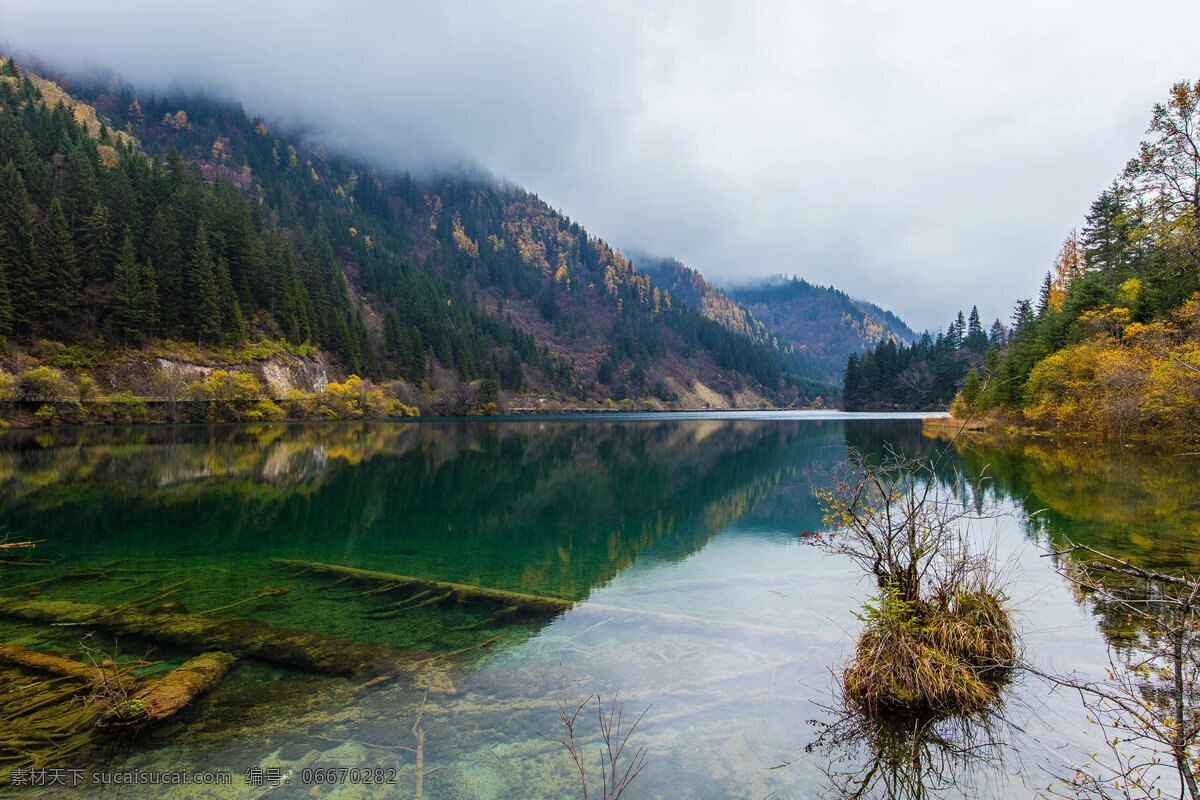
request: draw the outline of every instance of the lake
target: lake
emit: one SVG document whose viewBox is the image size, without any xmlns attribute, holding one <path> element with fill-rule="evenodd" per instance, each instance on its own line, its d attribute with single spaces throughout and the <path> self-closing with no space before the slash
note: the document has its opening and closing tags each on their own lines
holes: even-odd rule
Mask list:
<svg viewBox="0 0 1200 800">
<path fill-rule="evenodd" d="M 345 639 L 344 653 L 387 644 L 414 666 L 400 675 L 319 671 L 268 659 L 243 658 L 215 689 L 160 729 L 94 737 L 56 764 L 74 788 L 23 786 L 22 797 L 100 796 L 105 773 L 141 773 L 143 783 L 167 773 L 228 773 L 228 785 L 107 786 L 105 796 L 172 798 L 565 798 L 581 796 L 579 774 L 565 747 L 559 704 L 597 696 L 621 709 L 623 732 L 644 712 L 622 759 L 645 747 L 645 765 L 624 798 L 811 798 L 895 768 L 895 742 L 878 732 L 857 736 L 826 727 L 837 720 L 836 672 L 853 651 L 862 605 L 875 589 L 848 562 L 809 544 L 824 522 L 813 493 L 852 447 L 873 455 L 888 447 L 928 457 L 947 444 L 922 435 L 919 415 L 849 415 L 832 412 L 741 412 L 402 422 L 153 427 L 11 431 L 0 435 L 0 519 L 11 538 L 39 540 L 36 549 L 7 555 L 0 578 L 3 596 L 104 605 L 140 603 L 147 612 L 248 620 Z M 1101 677 L 1120 627 L 1064 582 L 1043 554 L 1051 537 L 1063 535 L 1159 566 L 1196 564 L 1200 459 L 1088 446 L 958 444 L 941 470 L 988 476 L 980 497 L 1009 513 L 979 522 L 978 533 L 1000 558 L 1028 660 L 1043 670 Z M 1023 675 L 1009 685 L 988 727 L 996 758 L 937 766 L 935 751 L 921 777 L 930 796 L 1031 798 L 1095 747 L 1100 733 L 1086 722 L 1078 696 Z M 0 641 L 88 661 L 84 647 L 175 665 L 197 654 L 184 643 L 90 632 L 83 626 L 0 618 Z M 429 585 L 354 578 L 293 563 L 346 567 L 514 593 L 465 598 Z M 575 719 L 592 797 L 601 796 L 596 700 Z M 559 612 L 524 608 L 518 594 L 560 600 Z M 1 770 L 25 747 L 0 744 Z M 875 784 L 866 796 L 910 796 Z M 20 714 L 0 735 L 20 739 Z"/>
</svg>

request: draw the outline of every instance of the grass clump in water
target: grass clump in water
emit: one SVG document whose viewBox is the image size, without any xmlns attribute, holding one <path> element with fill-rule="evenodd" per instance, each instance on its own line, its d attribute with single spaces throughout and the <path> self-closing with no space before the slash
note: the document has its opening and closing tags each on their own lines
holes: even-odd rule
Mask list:
<svg viewBox="0 0 1200 800">
<path fill-rule="evenodd" d="M 999 515 L 987 503 L 982 476 L 973 483 L 940 466 L 945 454 L 929 460 L 909 458 L 888 447 L 882 459 L 869 459 L 856 449 L 816 493 L 824 511 L 827 536 L 817 537 L 817 543 L 829 551 L 849 558 L 874 579 L 881 592 L 862 618 L 867 626 L 843 675 L 846 699 L 866 713 L 908 717 L 930 714 L 973 714 L 992 704 L 1017 657 L 1017 643 L 999 585 L 993 550 L 982 547 L 972 530 L 976 523 Z"/>
<path fill-rule="evenodd" d="M 961 593 L 940 604 L 905 600 L 897 589 L 887 586 L 863 617 L 867 624 L 843 676 L 846 699 L 869 715 L 916 716 L 975 713 L 993 704 L 1016 658 L 1015 636 L 1001 597 L 984 590 Z"/>
</svg>

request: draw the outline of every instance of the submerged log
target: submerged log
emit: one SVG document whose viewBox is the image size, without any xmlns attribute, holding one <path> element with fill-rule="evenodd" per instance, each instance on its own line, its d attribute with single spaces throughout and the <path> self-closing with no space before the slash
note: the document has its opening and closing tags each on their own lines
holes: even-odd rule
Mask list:
<svg viewBox="0 0 1200 800">
<path fill-rule="evenodd" d="M 80 625 L 119 634 L 137 636 L 202 651 L 218 650 L 321 673 L 346 675 L 362 671 L 385 671 L 402 668 L 402 654 L 387 646 L 369 646 L 305 630 L 272 627 L 254 620 L 223 620 L 195 614 L 120 606 L 105 606 L 62 601 L 0 597 L 0 615 L 44 623 Z"/>
<path fill-rule="evenodd" d="M 96 701 L 97 706 L 105 708 L 100 723 L 109 726 L 155 724 L 174 714 L 217 685 L 237 660 L 233 655 L 221 652 L 208 652 L 194 658 L 161 676 L 139 681 L 131 676 L 124 677 L 133 687 L 124 698 L 114 693 Z M 119 669 L 110 663 L 97 665 L 84 663 L 0 642 L 0 661 L 27 669 L 73 679 L 94 687 L 113 681 Z"/>
<path fill-rule="evenodd" d="M 507 607 L 515 607 L 532 614 L 558 615 L 574 607 L 578 602 L 559 598 L 507 591 L 471 585 L 446 582 L 315 562 L 281 559 L 271 559 L 274 563 L 301 571 L 336 576 L 368 583 L 392 584 L 398 589 L 433 592 L 441 595 L 448 593 L 460 601 L 487 601 Z"/>
<path fill-rule="evenodd" d="M 215 687 L 236 662 L 236 657 L 228 653 L 216 651 L 204 653 L 187 661 L 164 675 L 149 681 L 134 693 L 123 709 L 118 705 L 104 719 L 105 724 L 153 724 L 161 721 L 181 710 L 197 698 Z"/>
<path fill-rule="evenodd" d="M 83 663 L 5 643 L 0 643 L 0 662 L 6 663 L 58 676 L 71 678 L 89 683 L 97 677 L 97 668 Z"/>
</svg>

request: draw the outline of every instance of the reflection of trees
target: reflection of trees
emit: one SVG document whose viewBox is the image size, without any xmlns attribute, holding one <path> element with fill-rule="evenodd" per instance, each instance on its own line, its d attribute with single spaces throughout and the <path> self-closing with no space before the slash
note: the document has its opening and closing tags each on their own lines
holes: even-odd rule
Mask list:
<svg viewBox="0 0 1200 800">
<path fill-rule="evenodd" d="M 1195 532 L 1200 529 L 1200 510 L 1195 487 L 1200 481 L 1200 463 L 1193 459 L 1059 441 L 1052 443 L 1033 441 L 1000 446 L 978 442 L 959 444 L 967 469 L 977 475 L 985 466 L 996 498 L 1013 502 L 1033 517 L 1032 535 L 1047 535 L 1052 543 L 1061 543 L 1068 539 L 1151 569 L 1194 567 L 1200 554 Z M 1123 607 L 1073 581 L 1069 584 L 1079 603 L 1088 603 L 1108 641 L 1121 651 L 1144 647 L 1143 622 Z"/>
<path fill-rule="evenodd" d="M 1014 501 L 1028 513 L 1045 509 L 1037 518 L 1051 537 L 1068 536 L 1073 540 L 1151 567 L 1182 566 L 1196 563 L 1198 543 L 1194 532 L 1200 528 L 1200 504 L 1195 487 L 1200 483 L 1200 460 L 1136 451 L 1130 448 L 1108 448 L 1064 441 L 1041 443 L 1036 441 L 1000 447 L 977 442 L 958 445 L 969 468 L 976 473 L 986 465 L 997 496 Z"/>
<path fill-rule="evenodd" d="M 997 494 L 1018 504 L 1029 514 L 1041 510 L 1032 533 L 1049 537 L 1057 569 L 1066 577 L 1077 601 L 1090 607 L 1110 645 L 1111 664 L 1106 680 L 1086 681 L 1054 675 L 1053 680 L 1080 690 L 1093 722 L 1101 726 L 1105 748 L 1063 782 L 1063 797 L 1157 798 L 1160 787 L 1179 796 L 1197 797 L 1195 773 L 1200 767 L 1200 714 L 1195 705 L 1200 666 L 1196 637 L 1200 631 L 1200 586 L 1186 570 L 1194 573 L 1198 558 L 1196 531 L 1200 529 L 1200 509 L 1195 488 L 1200 477 L 1200 462 L 1187 458 L 1067 442 L 1032 442 L 1001 446 L 977 443 L 961 448 L 967 464 L 976 472 L 986 464 Z"/>
<path fill-rule="evenodd" d="M 833 800 L 925 800 L 946 796 L 962 796 L 962 787 L 969 786 L 980 796 L 987 796 L 986 786 L 1003 774 L 1001 758 L 1007 745 L 999 738 L 994 716 L 925 718 L 903 723 L 885 719 L 871 719 L 841 701 L 831 721 L 820 723 L 818 739 L 806 747 L 806 751 L 819 753 L 830 760 L 824 770 L 828 783 L 822 796 Z"/>
<path fill-rule="evenodd" d="M 54 532 L 46 547 L 75 558 L 192 554 L 210 558 L 260 560 L 277 554 L 502 588 L 519 588 L 580 596 L 620 571 L 649 547 L 680 558 L 699 548 L 717 531 L 774 493 L 814 444 L 811 425 L 710 421 L 536 423 L 532 422 L 415 424 L 375 423 L 108 429 L 21 433 L 0 438 L 0 511 L 13 527 L 31 535 Z M 818 442 L 839 442 L 840 427 L 821 430 Z"/>
<path fill-rule="evenodd" d="M 1113 648 L 1121 657 L 1110 665 L 1107 681 L 1087 681 L 1049 675 L 1052 682 L 1078 689 L 1090 712 L 1088 719 L 1103 728 L 1106 755 L 1093 754 L 1091 763 L 1076 768 L 1074 778 L 1063 779 L 1069 797 L 1161 798 L 1164 785 L 1194 800 L 1200 796 L 1196 774 L 1200 760 L 1200 715 L 1195 688 L 1200 678 L 1200 581 L 1187 573 L 1151 571 L 1083 545 L 1068 542 L 1069 548 L 1054 551 L 1058 569 L 1075 585 L 1089 592 L 1113 614 L 1126 616 L 1137 635 L 1128 637 L 1130 646 Z"/>
</svg>

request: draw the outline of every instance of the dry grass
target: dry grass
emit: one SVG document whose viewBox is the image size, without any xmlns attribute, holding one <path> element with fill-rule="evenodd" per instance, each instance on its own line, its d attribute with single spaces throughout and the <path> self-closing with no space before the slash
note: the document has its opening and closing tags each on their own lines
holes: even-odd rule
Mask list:
<svg viewBox="0 0 1200 800">
<path fill-rule="evenodd" d="M 899 609 L 885 597 L 881 602 L 881 612 L 870 621 L 857 646 L 856 654 L 843 676 L 846 698 L 866 713 L 911 716 L 973 713 L 993 704 L 1016 657 L 1015 639 L 1007 613 L 996 596 L 981 592 L 961 595 L 944 607 L 922 605 L 919 609 L 903 603 Z"/>
</svg>

